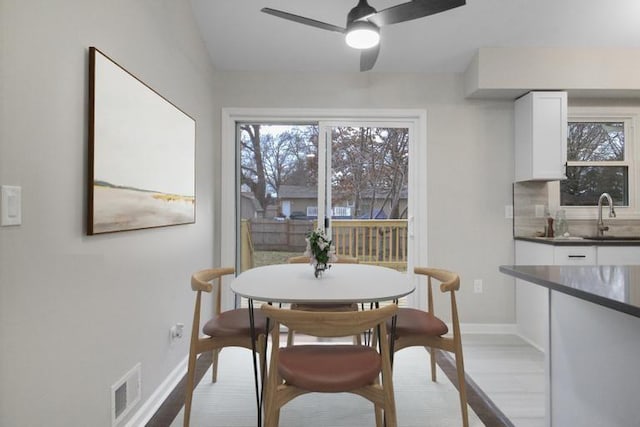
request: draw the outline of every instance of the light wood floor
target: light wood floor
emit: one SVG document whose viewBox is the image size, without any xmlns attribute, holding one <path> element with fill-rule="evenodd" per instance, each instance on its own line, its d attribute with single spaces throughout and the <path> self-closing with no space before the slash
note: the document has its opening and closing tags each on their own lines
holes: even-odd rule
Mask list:
<svg viewBox="0 0 640 427">
<path fill-rule="evenodd" d="M 543 427 L 545 422 L 544 403 L 545 390 L 544 375 L 544 354 L 516 335 L 470 334 L 463 334 L 462 338 L 464 355 L 465 371 L 482 390 L 516 427 Z"/>
</svg>

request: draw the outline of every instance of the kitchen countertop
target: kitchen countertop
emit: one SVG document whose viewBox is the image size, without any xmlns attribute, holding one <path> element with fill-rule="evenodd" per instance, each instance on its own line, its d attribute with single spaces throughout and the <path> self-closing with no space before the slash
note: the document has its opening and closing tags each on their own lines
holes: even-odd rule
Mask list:
<svg viewBox="0 0 640 427">
<path fill-rule="evenodd" d="M 557 266 L 503 265 L 498 268 L 502 273 L 584 300 L 621 312 L 640 318 L 640 266 Z"/>
<path fill-rule="evenodd" d="M 558 237 L 554 238 L 542 237 L 531 237 L 515 236 L 514 240 L 526 241 L 556 246 L 640 246 L 640 237 L 630 237 L 622 236 L 618 237 L 612 236 L 608 236 L 604 239 L 584 237 Z"/>
</svg>

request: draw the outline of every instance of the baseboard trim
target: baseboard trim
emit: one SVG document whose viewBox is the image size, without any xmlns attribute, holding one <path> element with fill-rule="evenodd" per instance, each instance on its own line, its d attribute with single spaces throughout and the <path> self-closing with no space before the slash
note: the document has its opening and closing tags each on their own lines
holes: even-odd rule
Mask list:
<svg viewBox="0 0 640 427">
<path fill-rule="evenodd" d="M 187 370 L 187 356 L 179 363 L 134 414 L 125 425 L 125 427 L 140 427 L 146 425 L 151 419 L 185 375 Z"/>
<path fill-rule="evenodd" d="M 461 323 L 460 327 L 462 334 L 507 334 L 518 335 L 517 330 L 517 324 L 495 324 L 473 323 Z"/>
<path fill-rule="evenodd" d="M 514 334 L 516 335 L 522 339 L 530 345 L 538 350 L 543 353 L 545 353 L 544 349 L 538 345 L 538 344 L 527 337 L 517 332 Z"/>
</svg>

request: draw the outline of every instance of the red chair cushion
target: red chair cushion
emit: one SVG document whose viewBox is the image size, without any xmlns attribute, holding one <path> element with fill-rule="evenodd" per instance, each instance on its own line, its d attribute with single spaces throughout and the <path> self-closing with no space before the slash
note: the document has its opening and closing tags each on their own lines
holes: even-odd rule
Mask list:
<svg viewBox="0 0 640 427">
<path fill-rule="evenodd" d="M 349 345 L 299 345 L 280 349 L 278 372 L 287 383 L 305 390 L 317 392 L 341 392 L 353 390 L 374 383 L 381 370 L 381 357 L 372 347 Z"/>
<path fill-rule="evenodd" d="M 448 333 L 448 327 L 444 322 L 429 312 L 417 309 L 404 307 L 398 309 L 397 316 L 395 334 L 395 338 L 406 336 L 416 335 L 429 336 L 441 336 Z M 387 320 L 387 330 L 391 331 L 391 320 Z"/>
<path fill-rule="evenodd" d="M 250 327 L 249 312 L 247 308 L 236 309 L 223 312 L 206 322 L 202 329 L 204 334 L 208 336 L 215 337 L 244 336 L 250 337 Z M 266 333 L 266 329 L 267 317 L 261 312 L 254 309 L 254 320 L 255 330 L 257 335 Z M 270 326 L 273 326 L 273 322 L 270 322 Z"/>
</svg>

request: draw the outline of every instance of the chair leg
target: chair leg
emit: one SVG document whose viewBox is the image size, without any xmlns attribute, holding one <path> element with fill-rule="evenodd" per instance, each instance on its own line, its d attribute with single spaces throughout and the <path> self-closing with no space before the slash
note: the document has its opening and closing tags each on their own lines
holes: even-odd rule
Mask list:
<svg viewBox="0 0 640 427">
<path fill-rule="evenodd" d="M 457 348 L 455 352 L 456 368 L 457 372 L 459 393 L 460 399 L 462 420 L 463 422 L 463 427 L 469 427 L 468 414 L 466 391 L 465 376 L 463 357 L 461 348 Z"/>
<path fill-rule="evenodd" d="M 277 427 L 279 423 L 279 408 L 276 407 L 276 396 L 274 396 L 276 389 L 268 386 L 265 390 L 264 413 L 264 427 Z M 268 379 L 269 383 L 274 380 Z"/>
<path fill-rule="evenodd" d="M 384 427 L 384 421 L 383 412 L 381 408 L 376 404 L 374 403 L 375 418 L 376 426 L 377 427 Z"/>
<path fill-rule="evenodd" d="M 264 398 L 263 407 L 263 413 L 264 427 L 268 427 L 277 426 L 274 420 L 274 416 L 272 406 L 273 408 L 273 393 L 269 386 L 269 380 L 267 380 L 267 385 L 264 390 L 263 400 Z"/>
<path fill-rule="evenodd" d="M 355 335 L 353 339 L 353 343 L 356 345 L 362 345 L 362 339 L 361 335 Z"/>
<path fill-rule="evenodd" d="M 432 347 L 428 347 L 430 348 L 427 348 L 430 354 L 431 375 L 432 381 L 432 382 L 436 382 L 436 353 L 434 348 Z"/>
<path fill-rule="evenodd" d="M 190 414 L 192 403 L 193 392 L 195 385 L 195 378 L 196 356 L 195 351 L 192 349 L 189 354 L 188 365 L 187 380 L 186 382 L 185 399 L 184 416 L 183 427 L 189 427 L 190 421 Z"/>
<path fill-rule="evenodd" d="M 384 388 L 384 418 L 386 427 L 397 427 L 397 415 L 396 411 L 395 398 L 393 390 L 392 380 L 390 379 L 387 381 L 385 381 Z"/>
<path fill-rule="evenodd" d="M 212 351 L 212 383 L 213 383 L 217 382 L 218 364 L 218 358 L 220 351 L 220 349 L 216 349 Z"/>
<path fill-rule="evenodd" d="M 287 347 L 293 345 L 294 336 L 294 332 L 292 329 L 288 329 L 287 340 Z"/>
<path fill-rule="evenodd" d="M 259 359 L 259 366 L 260 372 L 259 374 L 262 382 L 266 384 L 267 378 L 266 363 L 266 357 L 267 353 L 266 350 L 266 346 L 267 338 L 263 335 L 259 335 L 256 345 L 257 345 L 257 355 Z"/>
</svg>

